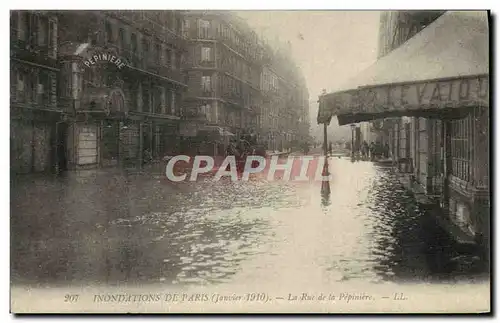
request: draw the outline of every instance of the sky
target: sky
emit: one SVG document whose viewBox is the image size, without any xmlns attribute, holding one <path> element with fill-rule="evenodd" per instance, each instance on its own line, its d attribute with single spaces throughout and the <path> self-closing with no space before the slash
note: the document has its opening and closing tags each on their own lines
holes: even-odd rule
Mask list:
<svg viewBox="0 0 500 323">
<path fill-rule="evenodd" d="M 310 112 L 312 120 L 316 120 L 318 96 L 324 88 L 328 93 L 339 88 L 349 79 L 373 63 L 377 57 L 377 50 L 379 19 L 380 12 L 376 11 L 237 11 L 238 15 L 247 20 L 259 35 L 263 35 L 272 43 L 277 36 L 283 42 L 289 41 L 291 45 L 292 56 L 302 71 L 308 86 L 310 98 Z M 314 133 L 315 129 L 316 122 L 310 122 Z"/>
<path fill-rule="evenodd" d="M 376 60 L 379 20 L 379 11 L 239 11 L 238 15 L 246 19 L 257 32 L 262 32 L 271 43 L 277 35 L 283 42 L 290 41 L 293 58 L 302 70 L 307 82 L 311 98 L 317 99 L 323 88 L 329 91 L 333 90 L 358 72 L 367 67 Z"/>
</svg>

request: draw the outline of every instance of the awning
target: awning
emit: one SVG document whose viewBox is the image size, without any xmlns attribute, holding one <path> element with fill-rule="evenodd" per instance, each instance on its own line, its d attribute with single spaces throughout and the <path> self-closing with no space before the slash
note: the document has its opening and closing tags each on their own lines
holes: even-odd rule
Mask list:
<svg viewBox="0 0 500 323">
<path fill-rule="evenodd" d="M 439 117 L 445 110 L 478 106 L 488 106 L 489 98 L 489 40 L 487 11 L 448 11 L 401 46 L 379 60 L 348 82 L 338 91 L 320 96 L 317 123 L 329 123 L 333 115 L 337 116 L 339 125 L 354 123 L 389 117 L 406 116 L 414 116 Z"/>
</svg>

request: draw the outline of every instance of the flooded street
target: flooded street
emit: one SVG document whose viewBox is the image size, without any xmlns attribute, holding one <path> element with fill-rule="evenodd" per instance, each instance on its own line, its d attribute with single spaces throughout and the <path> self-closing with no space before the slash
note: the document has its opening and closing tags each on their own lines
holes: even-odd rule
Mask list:
<svg viewBox="0 0 500 323">
<path fill-rule="evenodd" d="M 161 175 L 145 174 L 126 174 L 108 170 L 94 170 L 71 173 L 61 178 L 25 177 L 13 179 L 11 195 L 11 240 L 12 282 L 26 284 L 94 284 L 155 283 L 196 286 L 202 285 L 235 284 L 254 286 L 302 284 L 325 285 L 348 281 L 365 283 L 475 280 L 482 275 L 458 271 L 445 263 L 435 264 L 432 255 L 438 252 L 453 257 L 452 243 L 441 239 L 442 246 L 430 251 L 429 241 L 435 242 L 439 232 L 429 219 L 415 207 L 413 199 L 405 192 L 389 169 L 380 168 L 369 162 L 352 163 L 348 159 L 330 158 L 330 170 L 332 174 L 330 197 L 326 199 L 320 195 L 321 183 L 285 182 L 256 180 L 247 182 L 211 181 L 173 184 L 165 181 Z"/>
</svg>

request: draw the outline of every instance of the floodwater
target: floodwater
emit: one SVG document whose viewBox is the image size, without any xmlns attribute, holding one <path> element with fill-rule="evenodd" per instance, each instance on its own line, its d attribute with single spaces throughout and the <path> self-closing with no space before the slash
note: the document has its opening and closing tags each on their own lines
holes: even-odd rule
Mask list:
<svg viewBox="0 0 500 323">
<path fill-rule="evenodd" d="M 378 167 L 369 162 L 355 162 L 342 158 L 330 158 L 330 196 L 322 196 L 320 183 L 288 182 L 256 180 L 247 182 L 222 182 L 167 183 L 160 174 L 129 174 L 115 170 L 93 170 L 69 173 L 62 177 L 33 176 L 13 178 L 11 185 L 11 279 L 14 284 L 89 284 L 158 283 L 195 286 L 234 283 L 254 285 L 279 284 L 327 284 L 352 281 L 376 283 L 395 282 L 473 281 L 485 276 L 474 266 L 458 267 L 449 260 L 456 255 L 452 244 L 415 205 L 413 199 L 403 190 L 390 170 Z"/>
</svg>

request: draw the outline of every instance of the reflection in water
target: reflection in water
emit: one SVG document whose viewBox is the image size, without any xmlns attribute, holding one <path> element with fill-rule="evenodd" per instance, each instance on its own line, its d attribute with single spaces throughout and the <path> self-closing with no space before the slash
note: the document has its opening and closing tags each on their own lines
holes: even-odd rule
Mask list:
<svg viewBox="0 0 500 323">
<path fill-rule="evenodd" d="M 112 284 L 139 282 L 163 282 L 167 284 L 217 284 L 253 275 L 261 283 L 271 280 L 296 280 L 306 272 L 312 273 L 306 279 L 321 278 L 326 282 L 359 279 L 377 282 L 384 280 L 423 280 L 454 272 L 445 264 L 435 265 L 437 257 L 429 256 L 434 239 L 430 233 L 427 216 L 417 209 L 412 198 L 403 191 L 389 171 L 377 168 L 368 162 L 350 163 L 349 159 L 331 159 L 330 167 L 334 180 L 323 185 L 316 183 L 270 182 L 261 179 L 247 182 L 206 182 L 174 184 L 164 182 L 160 176 L 139 174 L 134 175 L 104 171 L 71 174 L 64 178 L 13 178 L 11 200 L 11 229 L 12 279 L 16 282 L 62 283 L 93 282 Z M 453 257 L 453 250 L 445 245 L 438 250 Z"/>
<path fill-rule="evenodd" d="M 330 189 L 330 185 L 329 181 L 323 181 L 322 184 L 320 193 L 321 195 L 321 202 L 322 206 L 327 207 L 331 204 L 330 197 L 330 193 L 331 193 Z"/>
</svg>

